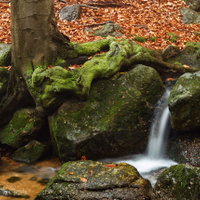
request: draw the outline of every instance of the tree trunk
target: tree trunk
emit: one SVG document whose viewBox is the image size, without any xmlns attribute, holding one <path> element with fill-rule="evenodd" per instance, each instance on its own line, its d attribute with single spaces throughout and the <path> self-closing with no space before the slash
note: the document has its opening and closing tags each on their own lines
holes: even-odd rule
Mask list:
<svg viewBox="0 0 200 200">
<path fill-rule="evenodd" d="M 46 66 L 54 64 L 58 55 L 61 46 L 66 47 L 66 43 L 69 42 L 59 31 L 57 27 L 57 22 L 55 18 L 54 7 L 54 0 L 11 0 L 11 6 L 12 40 L 12 64 L 16 68 L 21 72 L 22 72 L 22 76 L 26 76 L 27 72 L 27 69 L 31 64 L 33 68 L 38 65 L 46 65 Z"/>
</svg>

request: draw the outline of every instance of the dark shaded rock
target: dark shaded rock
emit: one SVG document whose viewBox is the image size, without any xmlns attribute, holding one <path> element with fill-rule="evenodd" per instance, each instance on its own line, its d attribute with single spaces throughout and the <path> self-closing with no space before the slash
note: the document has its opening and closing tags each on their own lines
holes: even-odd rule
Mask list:
<svg viewBox="0 0 200 200">
<path fill-rule="evenodd" d="M 102 28 L 99 29 L 94 31 L 94 35 L 97 35 L 103 37 L 107 37 L 108 35 L 113 36 L 121 37 L 119 36 L 123 35 L 119 32 L 115 32 L 118 30 L 121 30 L 122 28 L 120 26 L 113 23 L 108 23 L 104 25 L 103 24 Z"/>
<path fill-rule="evenodd" d="M 12 156 L 12 157 L 14 160 L 23 162 L 28 163 L 32 163 L 43 157 L 47 152 L 48 148 L 47 145 L 41 143 L 35 140 L 31 141 L 30 141 L 27 145 L 16 150 Z"/>
<path fill-rule="evenodd" d="M 28 195 L 14 190 L 0 189 L 0 195 L 13 197 L 22 198 L 28 198 L 31 196 Z"/>
<path fill-rule="evenodd" d="M 29 179 L 29 180 L 33 181 L 37 181 L 37 177 L 34 176 Z"/>
<path fill-rule="evenodd" d="M 186 200 L 195 200 L 199 199 L 200 195 L 200 168 L 194 167 L 187 165 L 179 164 L 181 165 L 176 165 L 172 166 L 159 175 L 158 179 L 154 188 L 153 191 L 152 199 L 155 200 L 164 200 L 168 199 L 179 200 L 183 199 Z"/>
<path fill-rule="evenodd" d="M 200 11 L 200 0 L 184 0 L 186 3 L 187 4 L 189 5 L 191 9 L 198 11 Z"/>
<path fill-rule="evenodd" d="M 0 68 L 0 102 L 7 90 L 7 88 L 9 77 L 10 72 L 5 68 Z"/>
<path fill-rule="evenodd" d="M 43 125 L 44 120 L 40 114 L 32 108 L 24 108 L 26 109 L 21 109 L 15 112 L 13 116 L 8 125 L 7 125 L 3 128 L 0 131 L 0 142 L 9 146 L 14 147 L 19 147 L 30 141 L 32 139 L 36 138 L 41 129 Z"/>
<path fill-rule="evenodd" d="M 162 55 L 163 60 L 167 60 L 172 57 L 173 57 L 178 54 L 179 54 L 180 51 L 178 47 L 176 46 L 170 45 L 168 46 L 163 50 L 161 55 Z"/>
<path fill-rule="evenodd" d="M 64 20 L 64 19 L 70 22 L 70 21 L 75 20 L 80 18 L 81 12 L 82 10 L 80 5 L 76 4 L 72 5 L 71 5 L 64 7 L 61 9 L 59 17 Z"/>
<path fill-rule="evenodd" d="M 10 44 L 0 43 L 0 66 L 7 66 L 11 65 L 11 46 Z"/>
<path fill-rule="evenodd" d="M 169 108 L 171 113 L 172 121 L 172 128 L 178 131 L 184 132 L 189 131 L 191 131 L 200 128 L 200 76 L 200 72 L 197 72 L 192 74 L 190 73 L 186 73 L 179 78 L 178 79 L 175 85 L 170 94 L 169 101 L 168 100 Z"/>
<path fill-rule="evenodd" d="M 187 133 L 183 133 L 176 135 L 173 137 L 169 139 L 167 150 L 167 155 L 168 155 L 170 159 L 172 159 L 177 162 L 180 163 L 186 164 L 187 163 L 196 167 L 200 167 L 200 138 L 199 131 L 192 133 L 191 132 Z"/>
<path fill-rule="evenodd" d="M 142 178 L 138 172 L 133 166 L 123 163 L 118 164 L 114 163 L 105 163 L 90 161 L 76 161 L 74 162 L 69 162 L 64 164 L 60 170 L 48 184 L 46 188 L 42 192 L 38 194 L 35 200 L 40 200 L 67 199 L 81 200 L 86 199 L 122 199 L 150 199 L 149 192 L 151 188 L 151 185 L 149 181 Z"/>
<path fill-rule="evenodd" d="M 142 65 L 136 65 L 134 69 L 123 75 L 119 74 L 111 79 L 99 80 L 94 82 L 92 86 L 89 99 L 84 102 L 74 98 L 67 101 L 51 116 L 49 118 L 49 123 L 51 136 L 54 149 L 60 157 L 62 161 L 76 160 L 86 155 L 87 159 L 95 159 L 113 156 L 126 155 L 131 153 L 142 153 L 146 148 L 149 135 L 149 130 L 153 113 L 154 106 L 164 91 L 164 86 L 158 73 L 152 68 Z"/>
<path fill-rule="evenodd" d="M 185 24 L 199 24 L 200 22 L 200 14 L 197 12 L 191 9 L 185 7 L 181 9 L 181 13 L 183 16 L 183 21 L 181 21 Z"/>
<path fill-rule="evenodd" d="M 43 177 L 43 178 L 37 181 L 39 183 L 43 185 L 46 185 L 51 179 L 48 177 Z"/>
<path fill-rule="evenodd" d="M 13 176 L 8 179 L 7 180 L 8 182 L 13 183 L 21 180 L 22 178 L 17 176 Z"/>
<path fill-rule="evenodd" d="M 186 43 L 186 48 L 181 51 L 178 55 L 171 57 L 168 60 L 167 58 L 167 62 L 176 64 L 180 66 L 184 65 L 184 64 L 194 68 L 195 67 L 200 69 L 200 43 L 196 42 L 190 42 Z"/>
</svg>

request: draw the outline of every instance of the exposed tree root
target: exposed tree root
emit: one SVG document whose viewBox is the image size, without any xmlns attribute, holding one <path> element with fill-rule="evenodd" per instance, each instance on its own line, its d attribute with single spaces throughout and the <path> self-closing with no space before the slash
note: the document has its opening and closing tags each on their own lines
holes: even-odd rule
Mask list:
<svg viewBox="0 0 200 200">
<path fill-rule="evenodd" d="M 156 69 L 160 74 L 165 73 L 176 73 L 193 72 L 197 70 L 182 67 L 164 62 L 162 58 L 158 52 L 144 48 L 136 43 L 124 39 L 120 40 L 120 41 L 111 37 L 104 40 L 97 41 L 89 43 L 79 44 L 74 44 L 74 48 L 71 53 L 72 54 L 77 56 L 88 56 L 93 55 L 103 49 L 109 49 L 109 51 L 105 53 L 95 55 L 92 59 L 86 62 L 81 68 L 70 71 L 66 70 L 59 66 L 54 67 L 48 70 L 38 67 L 33 73 L 31 83 L 31 90 L 36 99 L 39 103 L 43 107 L 47 109 L 56 105 L 57 105 L 63 101 L 66 94 L 72 94 L 79 97 L 81 99 L 86 99 L 89 95 L 90 90 L 91 86 L 93 80 L 99 78 L 108 78 L 112 76 L 121 70 L 127 69 L 134 65 L 138 63 L 147 65 L 152 67 Z"/>
</svg>

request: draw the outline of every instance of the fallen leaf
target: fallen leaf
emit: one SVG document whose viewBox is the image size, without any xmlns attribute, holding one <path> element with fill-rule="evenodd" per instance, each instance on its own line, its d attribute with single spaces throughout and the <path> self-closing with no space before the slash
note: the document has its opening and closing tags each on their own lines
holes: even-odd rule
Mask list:
<svg viewBox="0 0 200 200">
<path fill-rule="evenodd" d="M 183 65 L 183 67 L 187 68 L 191 68 L 187 65 Z"/>
<path fill-rule="evenodd" d="M 87 179 L 85 178 L 80 178 L 83 183 L 87 183 Z"/>
<path fill-rule="evenodd" d="M 110 167 L 111 168 L 116 167 L 116 165 L 112 164 L 105 164 L 106 167 Z"/>
<path fill-rule="evenodd" d="M 82 160 L 86 160 L 86 156 L 82 156 L 81 159 Z"/>
</svg>

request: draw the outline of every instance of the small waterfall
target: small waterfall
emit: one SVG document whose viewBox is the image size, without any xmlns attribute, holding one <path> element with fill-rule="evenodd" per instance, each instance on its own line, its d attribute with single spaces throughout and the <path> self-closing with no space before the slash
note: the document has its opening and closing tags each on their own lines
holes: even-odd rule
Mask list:
<svg viewBox="0 0 200 200">
<path fill-rule="evenodd" d="M 167 140 L 171 127 L 170 123 L 171 119 L 170 113 L 168 107 L 168 99 L 170 94 L 170 90 L 168 88 L 158 103 L 157 107 L 154 114 L 155 117 L 151 126 L 150 137 L 147 149 L 147 157 L 151 158 L 152 159 L 158 159 L 163 157 L 166 145 Z"/>
</svg>

